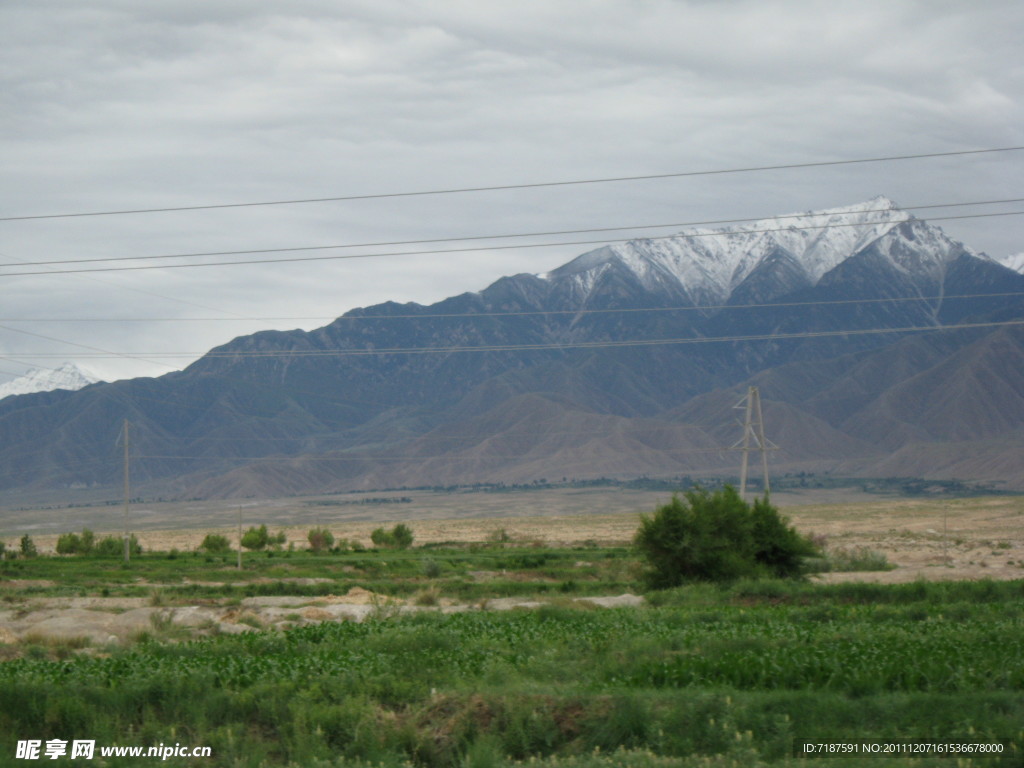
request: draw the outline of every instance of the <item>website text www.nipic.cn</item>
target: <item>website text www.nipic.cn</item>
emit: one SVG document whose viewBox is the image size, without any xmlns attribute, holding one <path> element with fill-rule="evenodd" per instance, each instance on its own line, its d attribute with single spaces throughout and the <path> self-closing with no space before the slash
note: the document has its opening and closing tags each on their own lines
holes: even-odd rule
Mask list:
<svg viewBox="0 0 1024 768">
<path fill-rule="evenodd" d="M 172 745 L 161 744 L 147 747 L 138 746 L 96 745 L 95 740 L 76 740 L 50 739 L 48 740 L 21 740 L 17 742 L 15 758 L 28 760 L 55 759 L 62 757 L 90 759 L 97 757 L 145 757 L 166 760 L 172 757 L 181 758 L 194 758 L 211 757 L 212 752 L 210 747 L 197 747 L 183 746 L 179 743 Z"/>
</svg>

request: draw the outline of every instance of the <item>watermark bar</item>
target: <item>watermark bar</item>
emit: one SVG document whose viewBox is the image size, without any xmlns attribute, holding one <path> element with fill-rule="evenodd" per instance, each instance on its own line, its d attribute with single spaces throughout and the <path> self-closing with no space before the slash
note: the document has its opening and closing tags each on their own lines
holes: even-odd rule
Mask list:
<svg viewBox="0 0 1024 768">
<path fill-rule="evenodd" d="M 57 738 L 45 740 L 18 740 L 15 750 L 15 758 L 22 760 L 55 760 L 62 757 L 77 759 L 88 759 L 114 757 L 125 757 L 148 758 L 164 761 L 170 758 L 207 758 L 212 756 L 211 747 L 193 747 L 176 743 L 172 745 L 162 743 L 150 747 L 138 746 L 104 745 L 97 746 L 95 740 L 66 740 Z"/>
<path fill-rule="evenodd" d="M 1010 752 L 1009 740 L 968 741 L 964 740 L 941 741 L 924 739 L 920 740 L 887 740 L 856 739 L 845 741 L 793 740 L 793 757 L 835 758 L 850 757 L 912 757 L 935 756 L 955 757 L 968 756 L 1002 756 Z"/>
</svg>

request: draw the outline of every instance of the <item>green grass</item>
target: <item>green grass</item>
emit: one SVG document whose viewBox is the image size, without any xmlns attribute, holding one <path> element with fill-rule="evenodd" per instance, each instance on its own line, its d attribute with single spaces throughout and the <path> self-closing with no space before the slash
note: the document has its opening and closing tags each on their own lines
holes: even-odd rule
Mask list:
<svg viewBox="0 0 1024 768">
<path fill-rule="evenodd" d="M 723 587 L 688 586 L 660 595 L 656 607 L 600 610 L 553 605 L 532 611 L 421 614 L 355 623 L 331 623 L 179 643 L 146 642 L 105 656 L 73 656 L 60 661 L 23 658 L 0 664 L 0 745 L 26 738 L 95 738 L 98 743 L 188 743 L 213 747 L 213 765 L 253 766 L 373 764 L 431 766 L 502 765 L 533 759 L 541 766 L 844 766 L 1019 766 L 1024 738 L 1024 582 L 825 586 L 752 582 Z M 794 743 L 862 739 L 1004 740 L 1015 753 L 1003 758 L 900 760 L 793 760 Z"/>
<path fill-rule="evenodd" d="M 118 558 L 92 555 L 42 556 L 28 559 L 0 560 L 0 596 L 8 598 L 74 596 L 149 597 L 157 584 L 163 600 L 174 602 L 265 595 L 317 596 L 343 593 L 355 586 L 385 595 L 407 597 L 420 592 L 428 585 L 441 596 L 471 602 L 491 597 L 618 594 L 643 591 L 640 556 L 627 547 L 532 548 L 508 546 L 496 541 L 483 545 L 435 545 L 402 551 L 389 550 L 347 551 L 316 553 L 303 550 L 245 553 L 242 571 L 236 568 L 236 554 L 143 552 L 126 565 Z M 826 570 L 855 570 L 887 567 L 876 552 L 830 560 Z M 51 586 L 11 586 L 11 581 L 54 582 Z M 321 583 L 300 585 L 294 579 L 328 579 Z"/>
<path fill-rule="evenodd" d="M 892 570 L 896 567 L 890 563 L 884 553 L 865 546 L 850 548 L 836 548 L 828 552 L 826 557 L 817 559 L 812 565 L 811 572 L 827 572 L 831 571 L 844 572 L 871 571 L 885 571 Z"/>
<path fill-rule="evenodd" d="M 355 585 L 385 595 L 410 596 L 430 584 L 442 595 L 467 600 L 478 600 L 490 596 L 510 596 L 555 593 L 586 595 L 609 594 L 641 589 L 634 575 L 636 556 L 626 548 L 509 549 L 499 545 L 482 546 L 326 553 L 291 551 L 246 553 L 242 571 L 236 569 L 236 554 L 177 553 L 147 552 L 133 558 L 127 567 L 120 559 L 87 555 L 0 560 L 0 594 L 15 596 L 75 596 L 102 593 L 114 597 L 150 596 L 154 584 L 160 584 L 164 600 L 286 594 L 312 596 L 343 593 Z M 54 581 L 52 586 L 11 587 L 11 580 Z M 322 584 L 296 585 L 292 580 L 305 578 L 330 579 Z"/>
<path fill-rule="evenodd" d="M 121 650 L 36 644 L 0 664 L 0 765 L 19 764 L 5 746 L 24 738 L 95 738 L 100 744 L 186 743 L 213 747 L 213 766 L 331 766 L 340 765 L 642 767 L 671 766 L 839 766 L 835 761 L 791 758 L 796 742 L 859 739 L 1004 739 L 1018 751 L 1024 742 L 1024 582 L 952 582 L 891 585 L 756 581 L 694 585 L 649 594 L 647 608 L 606 610 L 572 604 L 573 596 L 641 591 L 637 555 L 624 548 L 515 548 L 496 542 L 484 546 L 439 545 L 404 551 L 249 553 L 239 573 L 233 555 L 142 553 L 127 568 L 116 558 L 82 556 L 0 561 L 0 596 L 12 606 L 34 596 L 82 595 L 141 596 L 154 605 L 236 600 L 250 595 L 340 595 L 354 586 L 430 605 L 445 597 L 473 604 L 504 596 L 540 597 L 553 603 L 535 611 L 385 616 L 362 623 L 331 623 L 189 641 L 155 624 L 147 640 Z M 1004 758 L 898 760 L 843 758 L 842 767 L 1019 765 L 1020 751 Z M 12 587 L 10 579 L 53 580 L 54 586 Z M 328 582 L 296 585 L 293 578 L 328 578 Z"/>
</svg>

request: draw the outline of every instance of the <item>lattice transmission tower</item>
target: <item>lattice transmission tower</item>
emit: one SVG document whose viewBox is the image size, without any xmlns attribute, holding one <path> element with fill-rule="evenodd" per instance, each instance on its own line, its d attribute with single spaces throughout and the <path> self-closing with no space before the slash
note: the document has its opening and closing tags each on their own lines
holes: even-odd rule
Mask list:
<svg viewBox="0 0 1024 768">
<path fill-rule="evenodd" d="M 770 494 L 770 485 L 767 456 L 769 451 L 779 448 L 765 437 L 761 403 L 758 388 L 750 385 L 747 395 L 733 407 L 737 410 L 744 410 L 743 434 L 740 440 L 732 446 L 732 449 L 742 451 L 742 458 L 740 480 L 740 496 L 745 497 L 747 484 L 750 452 L 760 452 L 763 476 L 763 486 L 765 495 Z"/>
</svg>

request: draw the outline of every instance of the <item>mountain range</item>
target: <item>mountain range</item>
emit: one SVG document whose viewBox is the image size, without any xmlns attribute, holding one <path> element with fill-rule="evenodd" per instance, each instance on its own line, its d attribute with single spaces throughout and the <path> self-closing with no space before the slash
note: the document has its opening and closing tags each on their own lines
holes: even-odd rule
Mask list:
<svg viewBox="0 0 1024 768">
<path fill-rule="evenodd" d="M 547 274 L 503 277 L 481 291 L 457 295 L 432 305 L 386 303 L 352 310 L 316 331 L 267 331 L 233 339 L 181 371 L 162 376 L 7 398 L 0 405 L 0 488 L 36 490 L 117 486 L 122 472 L 114 447 L 124 419 L 132 422 L 133 478 L 152 493 L 189 498 L 292 494 L 376 488 L 574 478 L 736 474 L 737 456 L 727 450 L 739 437 L 734 407 L 752 384 L 760 389 L 767 435 L 781 449 L 772 456 L 774 471 L 973 480 L 1024 489 L 1024 274 L 966 246 L 882 197 L 853 206 L 786 216 L 724 229 L 693 229 L 668 237 L 612 243 L 588 252 Z"/>
</svg>

